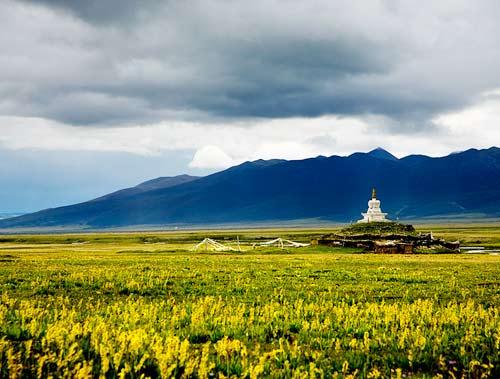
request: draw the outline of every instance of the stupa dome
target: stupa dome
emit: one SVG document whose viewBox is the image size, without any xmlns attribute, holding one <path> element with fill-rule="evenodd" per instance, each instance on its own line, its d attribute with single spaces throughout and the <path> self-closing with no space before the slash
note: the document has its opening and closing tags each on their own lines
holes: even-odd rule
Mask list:
<svg viewBox="0 0 500 379">
<path fill-rule="evenodd" d="M 366 213 L 362 213 L 363 219 L 359 220 L 358 223 L 375 222 L 384 222 L 391 221 L 386 218 L 387 213 L 382 213 L 380 206 L 381 202 L 376 197 L 376 191 L 373 187 L 372 194 L 372 198 L 368 202 L 368 209 Z"/>
</svg>

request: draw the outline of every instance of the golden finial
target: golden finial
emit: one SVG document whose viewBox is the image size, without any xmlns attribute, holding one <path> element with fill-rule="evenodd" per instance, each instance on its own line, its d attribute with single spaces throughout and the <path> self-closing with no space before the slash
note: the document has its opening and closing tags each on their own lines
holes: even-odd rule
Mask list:
<svg viewBox="0 0 500 379">
<path fill-rule="evenodd" d="M 376 190 L 374 187 L 372 190 L 372 199 L 376 199 Z"/>
</svg>

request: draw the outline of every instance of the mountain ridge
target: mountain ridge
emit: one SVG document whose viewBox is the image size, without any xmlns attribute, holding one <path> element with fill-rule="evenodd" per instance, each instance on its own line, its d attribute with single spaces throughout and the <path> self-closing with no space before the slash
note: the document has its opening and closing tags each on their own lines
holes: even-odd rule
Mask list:
<svg viewBox="0 0 500 379">
<path fill-rule="evenodd" d="M 365 208 L 372 187 L 376 186 L 384 209 L 393 218 L 413 218 L 434 217 L 438 215 L 477 214 L 500 217 L 500 148 L 494 148 L 480 150 L 472 149 L 443 157 L 433 158 L 425 156 L 412 155 L 398 159 L 388 152 L 375 149 L 377 153 L 356 153 L 346 157 L 337 156 L 309 158 L 302 160 L 262 160 L 247 162 L 201 178 L 193 177 L 170 186 L 137 190 L 138 185 L 135 190 L 125 189 L 90 201 L 64 207 L 55 208 L 0 221 L 0 228 L 31 227 L 49 227 L 75 225 L 84 228 L 103 228 L 139 225 L 199 224 L 216 223 L 281 221 L 314 218 L 342 222 L 358 219 Z"/>
</svg>

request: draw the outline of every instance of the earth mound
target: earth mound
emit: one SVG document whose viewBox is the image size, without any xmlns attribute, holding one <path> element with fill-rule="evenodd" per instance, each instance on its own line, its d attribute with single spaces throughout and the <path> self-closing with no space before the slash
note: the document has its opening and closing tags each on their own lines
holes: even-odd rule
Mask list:
<svg viewBox="0 0 500 379">
<path fill-rule="evenodd" d="M 358 235 L 363 234 L 376 235 L 399 234 L 404 234 L 402 235 L 411 234 L 411 235 L 416 234 L 416 231 L 413 225 L 408 224 L 404 224 L 396 222 L 373 222 L 369 223 L 356 223 L 352 224 L 345 228 L 340 231 L 341 234 L 350 235 Z"/>
<path fill-rule="evenodd" d="M 439 238 L 434 238 L 433 233 L 418 233 L 412 225 L 405 224 L 394 222 L 374 222 L 370 223 L 358 223 L 350 225 L 339 232 L 323 236 L 312 242 L 321 245 L 341 247 L 348 247 L 361 248 L 365 252 L 393 254 L 432 253 L 458 253 L 460 246 L 459 241 L 450 242 Z"/>
</svg>

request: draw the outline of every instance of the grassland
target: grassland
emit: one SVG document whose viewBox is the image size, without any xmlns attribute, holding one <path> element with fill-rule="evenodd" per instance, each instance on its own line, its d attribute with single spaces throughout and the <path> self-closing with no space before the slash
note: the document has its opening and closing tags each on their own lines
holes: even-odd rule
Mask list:
<svg viewBox="0 0 500 379">
<path fill-rule="evenodd" d="M 112 233 L 60 235 L 0 235 L 0 377 L 232 377 L 453 377 L 500 377 L 500 255 L 385 255 L 361 254 L 355 250 L 309 247 L 289 250 L 276 248 L 252 249 L 250 243 L 279 236 L 305 242 L 326 231 L 322 230 L 251 230 L 160 233 Z M 500 248 L 500 227 L 496 225 L 449 225 L 420 228 L 448 239 L 459 239 L 466 245 Z M 234 245 L 237 235 L 243 252 L 194 252 L 189 249 L 206 236 Z"/>
</svg>

